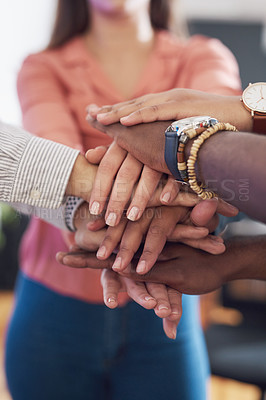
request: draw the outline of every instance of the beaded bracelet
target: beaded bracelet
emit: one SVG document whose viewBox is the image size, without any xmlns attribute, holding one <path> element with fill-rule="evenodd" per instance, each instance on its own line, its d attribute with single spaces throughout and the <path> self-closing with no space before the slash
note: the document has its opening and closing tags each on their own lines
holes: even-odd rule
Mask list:
<svg viewBox="0 0 266 400">
<path fill-rule="evenodd" d="M 179 143 L 177 151 L 177 167 L 181 177 L 184 182 L 188 182 L 187 166 L 186 163 L 185 156 L 184 152 L 185 146 L 190 139 L 192 139 L 200 134 L 206 130 L 205 128 L 196 128 L 198 129 L 191 128 L 186 131 L 182 132 L 179 139 Z"/>
<path fill-rule="evenodd" d="M 203 184 L 198 184 L 195 171 L 195 163 L 197 159 L 198 152 L 201 146 L 204 142 L 206 140 L 213 135 L 219 131 L 232 131 L 236 132 L 237 131 L 236 127 L 228 123 L 218 123 L 213 126 L 207 129 L 202 133 L 198 137 L 193 143 L 190 151 L 190 155 L 187 161 L 187 170 L 188 182 L 190 187 L 197 195 L 203 199 L 208 199 L 218 196 L 212 191 L 206 190 Z"/>
</svg>

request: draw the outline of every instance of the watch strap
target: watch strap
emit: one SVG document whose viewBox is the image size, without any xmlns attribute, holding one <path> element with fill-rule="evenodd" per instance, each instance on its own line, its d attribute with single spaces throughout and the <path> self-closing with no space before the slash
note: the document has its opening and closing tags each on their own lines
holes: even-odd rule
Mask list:
<svg viewBox="0 0 266 400">
<path fill-rule="evenodd" d="M 165 161 L 169 170 L 176 180 L 181 181 L 182 181 L 182 179 L 178 170 L 177 165 L 177 152 L 179 140 L 179 136 L 178 136 L 177 132 L 171 132 L 166 131 L 165 134 Z"/>
<path fill-rule="evenodd" d="M 253 132 L 255 133 L 266 134 L 266 114 L 260 114 L 254 113 L 253 120 Z"/>
</svg>

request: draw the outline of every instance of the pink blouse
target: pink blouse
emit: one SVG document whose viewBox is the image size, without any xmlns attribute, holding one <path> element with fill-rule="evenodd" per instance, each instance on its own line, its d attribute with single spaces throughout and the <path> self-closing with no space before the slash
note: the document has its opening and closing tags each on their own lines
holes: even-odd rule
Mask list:
<svg viewBox="0 0 266 400">
<path fill-rule="evenodd" d="M 110 143 L 110 139 L 105 135 L 92 128 L 85 120 L 86 106 L 92 102 L 99 105 L 116 103 L 125 100 L 105 75 L 96 59 L 88 52 L 82 37 L 76 37 L 61 47 L 32 55 L 25 60 L 18 77 L 18 92 L 22 110 L 25 128 L 36 135 L 84 150 L 100 145 Z M 220 41 L 199 36 L 192 37 L 188 40 L 181 40 L 167 32 L 163 31 L 156 34 L 156 44 L 132 96 L 132 98 L 151 92 L 158 92 L 176 88 L 190 88 L 214 93 L 232 95 L 239 93 L 241 87 L 238 67 L 234 56 Z M 100 280 L 100 271 L 85 269 L 72 269 L 58 264 L 54 258 L 58 250 L 67 251 L 67 247 L 60 231 L 40 220 L 33 218 L 23 238 L 21 250 L 21 264 L 23 272 L 30 278 L 62 294 L 90 302 L 99 303 L 103 302 Z M 121 298 L 121 304 L 128 300 L 125 294 Z"/>
</svg>

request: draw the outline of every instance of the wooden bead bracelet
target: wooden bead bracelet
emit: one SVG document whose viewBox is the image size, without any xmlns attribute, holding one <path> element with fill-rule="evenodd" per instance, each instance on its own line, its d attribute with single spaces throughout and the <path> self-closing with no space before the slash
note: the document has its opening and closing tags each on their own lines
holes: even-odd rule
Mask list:
<svg viewBox="0 0 266 400">
<path fill-rule="evenodd" d="M 209 199 L 215 197 L 216 195 L 213 191 L 209 191 L 205 188 L 203 184 L 198 184 L 195 171 L 195 165 L 200 147 L 201 147 L 204 141 L 216 133 L 220 131 L 237 131 L 236 127 L 228 123 L 218 123 L 213 126 L 206 129 L 204 128 L 199 130 L 191 129 L 187 131 L 182 134 L 179 140 L 178 153 L 177 152 L 178 168 L 181 176 L 185 183 L 187 181 L 190 187 L 197 195 L 203 199 Z M 184 151 L 186 143 L 192 138 L 197 137 L 194 141 L 191 148 L 189 157 L 186 164 L 185 158 Z"/>
</svg>

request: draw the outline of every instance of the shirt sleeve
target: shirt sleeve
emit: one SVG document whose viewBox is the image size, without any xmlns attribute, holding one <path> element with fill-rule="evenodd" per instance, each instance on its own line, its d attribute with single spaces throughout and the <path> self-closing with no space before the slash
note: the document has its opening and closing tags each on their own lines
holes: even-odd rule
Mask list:
<svg viewBox="0 0 266 400">
<path fill-rule="evenodd" d="M 74 219 L 75 214 L 78 209 L 85 201 L 78 197 L 72 196 L 68 196 L 65 203 L 58 208 L 57 209 L 53 209 L 41 207 L 37 207 L 30 205 L 19 203 L 13 202 L 8 204 L 18 212 L 26 215 L 33 216 L 37 217 L 54 226 L 58 228 L 66 231 L 75 232 Z"/>
<path fill-rule="evenodd" d="M 18 212 L 18 213 L 30 216 L 34 216 L 41 219 L 50 224 L 60 229 L 67 231 L 69 231 L 69 229 L 66 224 L 65 219 L 65 204 L 61 206 L 57 209 L 42 208 L 29 205 L 20 203 L 13 202 L 7 203 Z"/>
<path fill-rule="evenodd" d="M 195 90 L 199 90 L 212 93 L 224 95 L 237 95 L 241 93 L 241 83 L 238 64 L 232 52 L 219 40 L 197 35 L 190 39 L 185 51 L 183 68 L 184 74 L 184 79 L 182 83 L 183 87 L 191 88 Z"/>
<path fill-rule="evenodd" d="M 40 53 L 26 58 L 18 75 L 17 86 L 18 95 L 23 115 L 23 124 L 26 129 L 37 136 L 67 145 L 67 146 L 81 150 L 83 149 L 82 136 L 76 121 L 66 99 L 67 95 L 65 87 L 60 75 L 56 71 L 54 66 L 44 54 Z"/>
<path fill-rule="evenodd" d="M 57 143 L 32 136 L 27 132 L 21 129 L 10 126 L 0 122 L 0 200 L 7 202 L 17 202 L 44 208 L 57 208 L 62 204 L 70 175 L 79 152 L 79 151 Z"/>
</svg>

